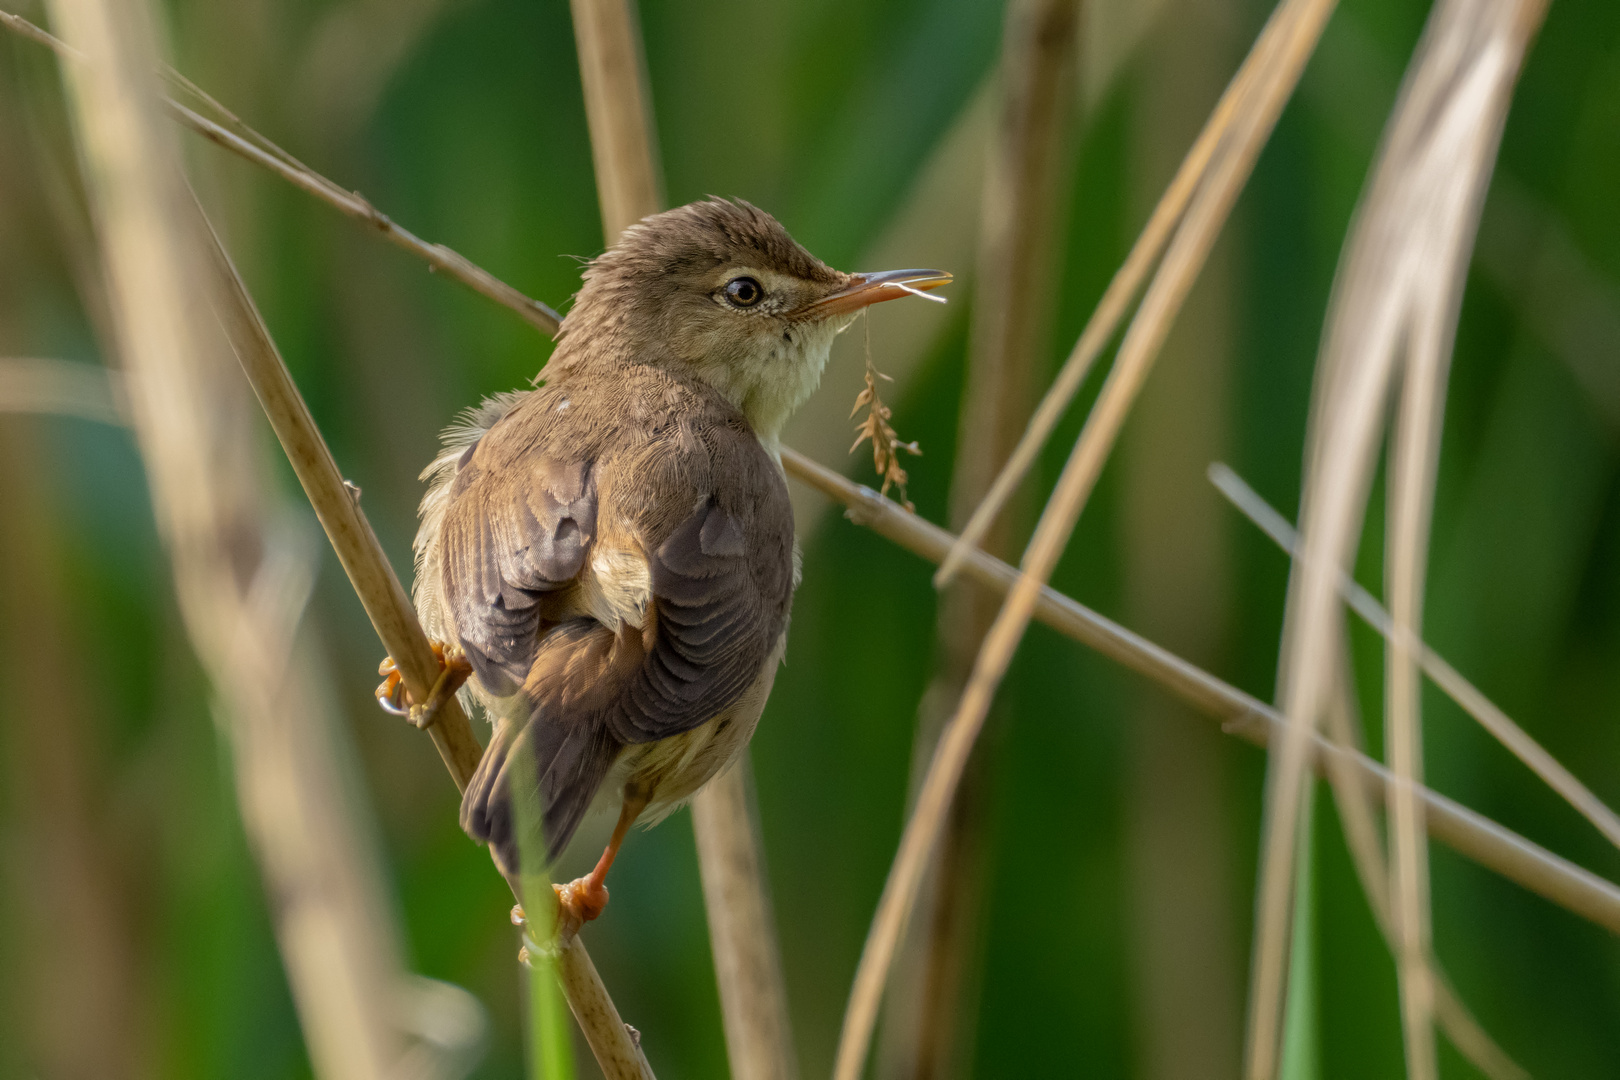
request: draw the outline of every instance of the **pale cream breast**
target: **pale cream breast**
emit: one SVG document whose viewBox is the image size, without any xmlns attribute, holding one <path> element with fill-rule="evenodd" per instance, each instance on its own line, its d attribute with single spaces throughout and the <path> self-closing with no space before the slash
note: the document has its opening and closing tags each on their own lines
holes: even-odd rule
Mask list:
<svg viewBox="0 0 1620 1080">
<path fill-rule="evenodd" d="M 787 635 L 785 628 L 772 652 L 747 690 L 723 713 L 696 728 L 656 742 L 628 746 L 614 767 L 613 778 L 602 787 L 604 792 L 620 792 L 627 783 L 652 787 L 653 799 L 639 820 L 650 827 L 686 803 L 706 784 L 731 764 L 747 747 L 769 697 L 786 647 Z"/>
</svg>

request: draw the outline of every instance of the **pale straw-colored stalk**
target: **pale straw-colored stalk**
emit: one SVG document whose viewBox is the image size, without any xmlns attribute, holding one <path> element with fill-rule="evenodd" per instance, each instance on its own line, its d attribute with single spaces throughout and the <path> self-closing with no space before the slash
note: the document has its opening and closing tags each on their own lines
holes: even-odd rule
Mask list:
<svg viewBox="0 0 1620 1080">
<path fill-rule="evenodd" d="M 599 200 L 606 242 L 611 246 L 627 226 L 664 208 L 664 193 L 642 39 L 634 0 L 570 0 Z"/>
<path fill-rule="evenodd" d="M 1376 923 L 1393 956 L 1398 950 L 1390 908 L 1389 874 L 1379 834 L 1375 809 L 1368 793 L 1343 762 L 1331 762 L 1326 771 L 1357 877 Z M 1528 1080 L 1528 1073 L 1503 1051 L 1480 1025 L 1450 983 L 1432 952 L 1428 958 L 1434 996 L 1435 1019 L 1456 1048 L 1490 1080 Z M 1360 752 L 1361 748 L 1360 721 L 1354 695 L 1348 651 L 1341 638 L 1339 670 L 1324 720 L 1328 739 L 1336 745 Z"/>
<path fill-rule="evenodd" d="M 1287 15 L 1299 7 L 1280 3 L 1215 107 L 1099 301 L 1060 372 L 1043 397 L 1014 450 L 962 530 L 957 547 L 935 572 L 935 585 L 940 588 L 954 576 L 958 564 L 970 548 L 983 546 L 985 535 L 1028 472 L 1129 308 L 1205 178 L 1217 152 L 1244 114 L 1244 104 L 1256 80 L 1278 63 L 1278 53 L 1289 26 Z"/>
<path fill-rule="evenodd" d="M 126 366 L 131 412 L 160 532 L 168 549 L 185 626 L 212 682 L 234 757 L 240 809 L 274 905 L 271 915 L 312 1063 L 324 1078 L 396 1076 L 406 1042 L 389 1012 L 400 975 L 396 945 L 375 914 L 383 899 L 360 851 L 323 738 L 331 719 L 292 643 L 314 568 L 270 533 L 260 509 L 267 503 L 245 400 L 219 335 L 196 298 L 207 293 L 208 270 L 169 127 L 163 123 L 152 79 L 152 30 L 145 4 L 102 0 L 54 0 L 51 11 L 88 62 L 65 66 L 68 97 L 100 240 L 101 260 L 116 341 L 106 343 Z"/>
<path fill-rule="evenodd" d="M 123 424 L 128 412 L 128 404 L 120 374 L 99 365 L 59 360 L 23 357 L 0 357 L 0 412 L 54 414 L 111 424 Z"/>
<path fill-rule="evenodd" d="M 1075 0 L 1014 0 L 1005 10 L 997 87 L 997 123 L 986 150 L 970 334 L 949 500 L 952 525 L 959 528 L 984 496 L 999 464 L 1009 458 L 1036 394 L 1057 287 L 1056 244 L 1076 133 L 1080 6 Z M 982 753 L 971 764 L 918 897 L 918 917 L 902 944 L 888 991 L 878 1058 L 881 1076 L 950 1076 L 971 1059 L 974 1029 L 972 1004 L 983 934 L 979 924 L 984 890 L 987 776 L 994 763 Z M 965 582 L 944 592 L 936 619 L 934 672 L 919 704 L 912 756 L 911 793 L 920 789 L 933 749 L 996 610 L 996 598 Z M 1004 558 L 1014 546 L 1019 523 L 1005 519 L 986 537 L 985 549 Z"/>
<path fill-rule="evenodd" d="M 1260 746 L 1280 741 L 1285 725 L 1280 712 L 1049 587 L 1041 588 L 1034 618 L 1156 683 L 1219 723 L 1226 732 Z M 1620 888 L 1438 793 L 1420 787 L 1428 832 L 1455 851 L 1551 902 L 1616 933 L 1620 933 Z M 785 447 L 781 458 L 788 475 L 846 506 L 849 519 L 931 562 L 940 563 L 958 538 L 861 486 Z M 1309 739 L 1308 764 L 1315 769 L 1339 768 L 1371 798 L 1384 799 L 1386 770 L 1361 754 L 1312 734 Z M 971 552 L 962 569 L 975 581 L 1004 595 L 1020 578 L 1019 570 L 980 552 Z M 539 302 L 524 298 L 522 305 L 491 297 L 523 317 Z"/>
<path fill-rule="evenodd" d="M 1276 1073 L 1281 1005 L 1285 993 L 1295 833 L 1305 783 L 1305 759 L 1320 714 L 1327 703 L 1339 627 L 1338 588 L 1358 536 L 1398 350 L 1423 323 L 1420 301 L 1431 307 L 1433 345 L 1447 352 L 1485 181 L 1489 177 L 1507 103 L 1527 43 L 1546 5 L 1541 0 L 1446 0 L 1435 8 L 1390 124 L 1372 179 L 1361 205 L 1336 284 L 1316 382 L 1301 529 L 1301 553 L 1291 579 L 1279 694 L 1283 713 L 1293 721 L 1279 752 L 1271 756 L 1259 880 L 1245 1071 L 1250 1080 L 1267 1080 Z M 1392 879 L 1419 870 L 1409 853 L 1402 871 L 1400 852 Z M 1395 910 L 1399 939 L 1406 943 L 1413 936 Z"/>
<path fill-rule="evenodd" d="M 1434 683 L 1551 788 L 1581 814 L 1610 842 L 1620 848 L 1620 817 L 1488 697 L 1431 647 L 1420 641 L 1416 643 L 1418 663 Z M 1292 557 L 1298 554 L 1298 535 L 1294 527 L 1230 468 L 1218 462 L 1209 468 L 1210 480 L 1228 500 Z M 1346 605 L 1386 640 L 1394 635 L 1390 616 L 1375 597 L 1346 574 L 1340 577 L 1339 588 Z"/>
<path fill-rule="evenodd" d="M 1260 746 L 1280 745 L 1285 723 L 1281 712 L 1050 587 L 1040 589 L 1034 618 L 1152 681 L 1218 723 L 1225 732 Z M 1549 900 L 1620 934 L 1620 888 L 1436 792 L 1420 788 L 1429 833 L 1455 850 Z M 784 448 L 783 459 L 790 475 L 846 506 L 847 518 L 937 565 L 957 538 L 866 487 Z M 1387 769 L 1363 755 L 1311 732 L 1309 766 L 1322 770 L 1337 764 L 1379 802 L 1386 798 Z M 1023 579 L 1019 570 L 976 550 L 963 564 L 963 575 L 1003 596 Z"/>
<path fill-rule="evenodd" d="M 198 254 L 219 278 L 216 297 L 220 322 L 353 587 L 416 700 L 426 700 L 440 669 L 406 594 L 330 453 L 245 287 L 215 235 L 205 229 Z M 638 1044 L 622 1021 L 577 936 L 558 942 L 558 969 L 570 1004 L 609 1079 L 651 1077 Z M 479 291 L 547 330 L 555 330 L 555 314 L 448 249 L 423 243 L 393 227 L 384 216 L 368 209 L 358 214 L 398 243 L 402 234 L 412 242 L 400 245 L 470 284 L 489 284 Z M 252 142 L 194 115 L 187 125 L 213 131 L 216 141 L 296 182 L 300 187 L 344 209 L 341 190 L 280 151 L 266 152 L 269 141 L 257 136 Z M 459 790 L 465 788 L 483 752 L 458 702 L 451 698 L 428 730 Z M 29 36 L 51 45 L 68 60 L 81 58 L 79 53 L 36 28 Z M 70 76 L 84 79 L 96 64 L 66 64 Z M 165 101 L 171 115 L 186 120 L 187 109 Z M 187 194 L 187 212 L 196 213 Z M 5 25 L 17 30 L 14 18 Z"/>
<path fill-rule="evenodd" d="M 747 757 L 712 780 L 692 801 L 692 816 L 730 1066 L 734 1080 L 795 1080 L 798 1071 L 780 955 Z M 664 196 L 643 47 L 633 0 L 570 0 L 605 241 L 611 246 L 628 226 L 664 208 Z"/>
<path fill-rule="evenodd" d="M 1315 44 L 1333 6 L 1332 0 L 1286 0 L 1276 20 L 1282 27 L 1274 58 L 1242 96 L 1234 126 L 1218 148 L 1206 179 L 1193 198 L 1120 349 L 1120 353 L 1026 549 L 1018 585 L 1010 593 L 984 641 L 959 704 L 940 741 L 887 880 L 856 973 L 835 1062 L 834 1080 L 857 1080 L 865 1060 L 879 1002 L 898 939 L 904 930 L 922 873 L 937 840 L 957 784 L 999 684 L 1078 517 L 1179 308 Z"/>
</svg>

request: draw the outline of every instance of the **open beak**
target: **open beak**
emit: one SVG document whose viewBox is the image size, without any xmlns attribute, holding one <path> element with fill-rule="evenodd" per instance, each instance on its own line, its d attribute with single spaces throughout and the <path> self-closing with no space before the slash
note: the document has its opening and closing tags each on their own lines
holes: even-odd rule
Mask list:
<svg viewBox="0 0 1620 1080">
<path fill-rule="evenodd" d="M 951 282 L 954 276 L 946 271 L 927 269 L 906 269 L 871 273 L 853 273 L 848 286 L 809 305 L 802 312 L 810 318 L 823 318 L 854 313 L 872 304 L 909 295 L 922 294 Z"/>
</svg>

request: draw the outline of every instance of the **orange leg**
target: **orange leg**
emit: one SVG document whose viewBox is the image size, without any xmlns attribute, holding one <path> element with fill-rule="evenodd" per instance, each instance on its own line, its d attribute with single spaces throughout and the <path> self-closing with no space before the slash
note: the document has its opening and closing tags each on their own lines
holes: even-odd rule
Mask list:
<svg viewBox="0 0 1620 1080">
<path fill-rule="evenodd" d="M 650 801 L 650 791 L 643 787 L 627 785 L 619 819 L 609 842 L 597 864 L 590 874 L 564 885 L 553 885 L 561 910 L 560 923 L 569 933 L 576 932 L 583 923 L 599 917 L 608 902 L 609 894 L 605 884 L 605 878 L 630 828 Z"/>
</svg>

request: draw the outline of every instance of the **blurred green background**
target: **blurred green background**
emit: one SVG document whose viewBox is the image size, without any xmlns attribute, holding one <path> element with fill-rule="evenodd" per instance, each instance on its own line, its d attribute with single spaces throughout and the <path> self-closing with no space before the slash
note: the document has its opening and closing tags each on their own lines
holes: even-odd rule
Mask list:
<svg viewBox="0 0 1620 1080">
<path fill-rule="evenodd" d="M 203 679 L 182 632 L 130 435 L 81 420 L 0 415 L 0 785 L 0 1076 L 300 1077 L 310 1071 Z M 1620 802 L 1620 11 L 1611 0 L 1555 0 L 1517 92 L 1462 311 L 1441 465 L 1427 609 L 1427 639 L 1612 805 Z M 985 740 L 986 875 L 959 1076 L 1235 1077 L 1238 1071 L 1264 758 L 1142 681 L 1039 626 L 1022 647 Z M 1285 558 L 1218 501 L 1203 471 L 1220 458 L 1292 515 L 1316 347 L 1339 247 L 1427 5 L 1386 0 L 1344 0 L 1258 166 L 1053 583 L 1264 699 L 1271 697 L 1287 572 Z M 1002 5 L 972 0 L 758 4 L 641 0 L 648 65 L 669 200 L 740 195 L 775 213 L 813 253 L 848 270 L 876 252 L 959 253 L 962 284 L 909 342 L 893 399 L 898 430 L 925 448 L 910 470 L 918 513 L 943 521 L 970 318 L 986 92 L 998 57 Z M 173 0 L 165 11 L 176 65 L 273 139 L 428 239 L 445 242 L 530 294 L 562 306 L 602 240 L 568 6 L 560 0 Z M 751 751 L 803 1075 L 826 1074 L 854 965 L 903 822 L 913 731 L 936 645 L 930 567 L 804 496 L 799 525 L 806 552 L 789 653 Z M 459 409 L 533 377 L 550 346 L 524 324 L 282 184 L 193 139 L 193 175 L 395 566 L 408 573 L 419 472 Z M 374 707 L 376 637 L 329 555 L 305 632 L 327 659 L 359 788 L 368 796 L 413 970 L 468 988 L 488 1009 L 491 1035 L 475 1076 L 516 1077 L 523 1070 L 522 992 L 506 887 L 456 825 L 456 795 L 427 739 Z M 1268 10 L 1251 0 L 1099 0 L 1086 6 L 1078 129 L 1042 383 L 1060 361 Z M 1435 944 L 1464 999 L 1511 1054 L 1538 1077 L 1620 1077 L 1620 946 L 1610 934 L 1435 846 L 1432 859 Z M 90 258 L 53 61 L 35 44 L 0 36 L 0 355 L 99 361 L 95 311 L 75 288 Z M 724 1076 L 725 1053 L 690 826 L 684 814 L 632 839 L 614 874 L 612 909 L 587 935 L 596 962 L 661 1078 Z M 1354 876 L 1329 799 L 1318 798 L 1313 921 L 1319 1076 L 1395 1076 L 1403 1068 L 1394 971 Z M 1433 786 L 1613 880 L 1620 855 L 1445 699 L 1425 695 L 1427 771 Z M 844 406 L 858 390 L 859 333 L 847 335 L 798 446 L 867 483 L 870 460 L 844 457 Z M 1381 645 L 1358 628 L 1353 637 L 1370 745 L 1379 746 Z M 1375 490 L 1359 576 L 1377 591 L 1382 522 Z M 1042 463 L 1049 484 L 1079 426 L 1077 409 Z M 1475 1075 L 1447 1046 L 1444 1075 Z"/>
</svg>

